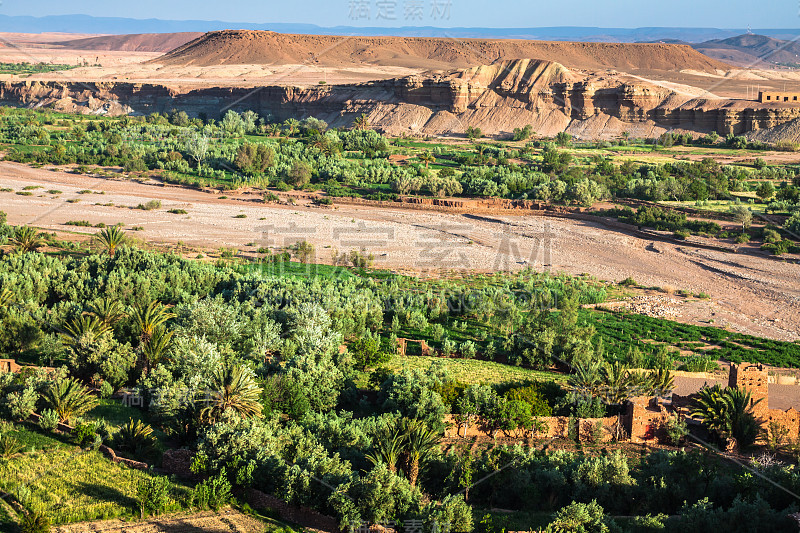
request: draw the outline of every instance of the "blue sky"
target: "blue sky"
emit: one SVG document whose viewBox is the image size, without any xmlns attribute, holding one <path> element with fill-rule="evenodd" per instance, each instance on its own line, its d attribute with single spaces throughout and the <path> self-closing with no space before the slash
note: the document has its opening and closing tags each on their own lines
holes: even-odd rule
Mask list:
<svg viewBox="0 0 800 533">
<path fill-rule="evenodd" d="M 0 13 L 8 15 L 34 15 L 85 14 L 97 16 L 173 19 L 179 20 L 192 19 L 261 23 L 274 22 L 310 23 L 325 26 L 347 25 L 354 26 L 527 27 L 564 26 L 637 27 L 660 26 L 736 28 L 799 28 L 798 0 L 623 0 L 537 0 L 519 1 L 497 0 L 288 0 L 136 0 L 132 1 L 98 0 L 1 0 Z"/>
</svg>

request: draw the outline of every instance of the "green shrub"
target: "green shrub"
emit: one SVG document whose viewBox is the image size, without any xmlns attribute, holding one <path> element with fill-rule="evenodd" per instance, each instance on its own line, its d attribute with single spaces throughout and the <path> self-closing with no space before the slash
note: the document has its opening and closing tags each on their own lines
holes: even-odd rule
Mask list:
<svg viewBox="0 0 800 533">
<path fill-rule="evenodd" d="M 13 392 L 8 394 L 5 401 L 5 406 L 12 420 L 22 421 L 28 419 L 35 409 L 39 396 L 33 387 L 29 387 L 19 391 Z"/>
<path fill-rule="evenodd" d="M 782 238 L 779 232 L 770 228 L 764 229 L 763 236 L 764 242 L 774 244 L 781 242 Z"/>
<path fill-rule="evenodd" d="M 276 195 L 273 193 L 265 193 L 263 197 L 263 202 L 266 203 L 276 203 L 280 202 L 280 198 Z"/>
<path fill-rule="evenodd" d="M 45 409 L 40 413 L 39 424 L 40 428 L 46 431 L 52 431 L 56 429 L 58 425 L 59 421 L 58 414 L 54 410 L 50 409 Z"/>
<path fill-rule="evenodd" d="M 137 497 L 141 515 L 142 516 L 159 513 L 165 509 L 169 503 L 172 484 L 167 477 L 159 476 L 141 480 L 137 488 Z"/>
<path fill-rule="evenodd" d="M 151 200 L 143 204 L 139 203 L 136 207 L 136 209 L 145 210 L 147 211 L 161 208 L 161 200 Z"/>
<path fill-rule="evenodd" d="M 193 504 L 200 508 L 217 510 L 222 506 L 226 504 L 232 499 L 231 486 L 230 482 L 228 481 L 225 468 L 222 468 L 218 475 L 205 480 L 196 486 L 193 493 Z"/>
<path fill-rule="evenodd" d="M 167 211 L 168 213 L 182 215 L 187 214 L 187 211 L 183 209 L 179 209 L 175 208 L 174 209 L 170 209 Z"/>
<path fill-rule="evenodd" d="M 459 351 L 464 359 L 473 359 L 477 354 L 477 349 L 475 343 L 471 341 L 467 340 L 459 345 Z"/>
<path fill-rule="evenodd" d="M 80 446 L 93 445 L 95 442 L 99 425 L 97 422 L 84 422 L 77 424 L 73 433 L 73 437 L 76 443 Z"/>
<path fill-rule="evenodd" d="M 114 388 L 109 381 L 103 381 L 100 387 L 100 397 L 104 399 L 110 398 L 114 392 Z"/>
</svg>

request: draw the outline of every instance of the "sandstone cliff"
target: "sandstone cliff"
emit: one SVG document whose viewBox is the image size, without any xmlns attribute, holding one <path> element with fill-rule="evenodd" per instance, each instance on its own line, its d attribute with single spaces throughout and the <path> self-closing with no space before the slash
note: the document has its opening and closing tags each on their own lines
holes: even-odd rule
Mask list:
<svg viewBox="0 0 800 533">
<path fill-rule="evenodd" d="M 220 117 L 228 108 L 240 111 L 250 109 L 276 120 L 297 117 L 316 116 L 335 126 L 348 126 L 359 113 L 367 113 L 373 125 L 389 133 L 462 134 L 468 126 L 477 126 L 489 135 L 502 135 L 530 123 L 539 134 L 551 135 L 565 130 L 584 138 L 611 138 L 626 130 L 635 136 L 655 136 L 669 129 L 702 133 L 716 131 L 722 135 L 774 128 L 800 117 L 800 108 L 784 104 L 761 104 L 756 102 L 705 97 L 607 71 L 593 72 L 571 69 L 550 61 L 524 59 L 498 62 L 492 65 L 357 84 L 301 87 L 286 86 L 197 88 L 151 84 L 111 83 L 9 82 L 0 86 L 0 104 L 30 107 L 49 106 L 65 111 L 101 114 L 143 114 L 181 109 L 193 116 Z"/>
</svg>

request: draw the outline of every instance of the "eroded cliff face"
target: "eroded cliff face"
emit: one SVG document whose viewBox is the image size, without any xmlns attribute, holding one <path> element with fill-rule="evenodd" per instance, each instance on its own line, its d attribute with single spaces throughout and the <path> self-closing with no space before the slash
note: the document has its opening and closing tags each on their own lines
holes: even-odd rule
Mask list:
<svg viewBox="0 0 800 533">
<path fill-rule="evenodd" d="M 348 126 L 359 113 L 367 113 L 372 124 L 390 133 L 462 134 L 468 126 L 477 126 L 490 135 L 510 133 L 514 128 L 531 124 L 537 133 L 549 135 L 566 130 L 586 138 L 614 137 L 627 130 L 634 135 L 652 136 L 674 129 L 703 133 L 715 131 L 722 135 L 772 128 L 800 117 L 800 107 L 735 100 L 697 98 L 646 82 L 632 81 L 617 76 L 569 70 L 557 63 L 531 60 L 516 60 L 428 76 L 420 75 L 360 84 L 301 87 L 281 86 L 204 88 L 124 83 L 70 83 L 48 82 L 6 83 L 0 85 L 0 104 L 29 107 L 52 107 L 58 110 L 91 114 L 146 114 L 180 109 L 193 116 L 220 118 L 229 108 L 240 112 L 249 109 L 277 120 L 315 116 L 334 126 Z"/>
</svg>

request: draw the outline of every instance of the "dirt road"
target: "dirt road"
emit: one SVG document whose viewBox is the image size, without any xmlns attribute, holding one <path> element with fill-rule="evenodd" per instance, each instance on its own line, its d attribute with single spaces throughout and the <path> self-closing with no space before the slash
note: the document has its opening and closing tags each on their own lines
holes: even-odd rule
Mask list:
<svg viewBox="0 0 800 533">
<path fill-rule="evenodd" d="M 193 533 L 202 531 L 204 533 L 262 533 L 265 529 L 265 524 L 256 519 L 232 509 L 227 508 L 217 512 L 208 511 L 195 513 L 180 513 L 139 521 L 105 520 L 90 522 L 83 522 L 53 527 L 52 532 L 57 533 L 81 533 L 86 532 L 101 533 Z"/>
<path fill-rule="evenodd" d="M 227 194 L 231 198 L 219 199 L 217 194 L 188 189 L 36 169 L 10 162 L 0 162 L 0 186 L 16 191 L 0 193 L 0 210 L 7 211 L 10 224 L 31 224 L 51 231 L 94 232 L 89 228 L 64 225 L 68 221 L 114 224 L 122 222 L 130 234 L 149 241 L 179 243 L 209 249 L 227 247 L 253 251 L 265 246 L 277 250 L 304 239 L 315 245 L 317 262 L 329 262 L 334 251 L 365 250 L 374 254 L 376 267 L 411 272 L 518 270 L 527 267 L 579 274 L 586 273 L 611 282 L 631 277 L 643 285 L 705 292 L 711 296 L 710 301 L 672 296 L 679 310 L 678 321 L 727 327 L 735 331 L 784 340 L 800 339 L 800 265 L 761 257 L 702 250 L 683 245 L 644 240 L 585 221 L 513 215 L 494 217 L 502 221 L 478 220 L 459 214 L 346 206 L 332 208 L 262 204 L 256 194 Z M 148 211 L 133 208 L 152 199 L 162 200 L 161 208 Z M 29 196 L 15 195 L 27 186 L 41 186 Z M 185 209 L 185 214 L 168 213 L 169 209 Z"/>
</svg>

